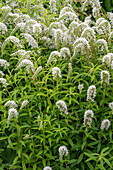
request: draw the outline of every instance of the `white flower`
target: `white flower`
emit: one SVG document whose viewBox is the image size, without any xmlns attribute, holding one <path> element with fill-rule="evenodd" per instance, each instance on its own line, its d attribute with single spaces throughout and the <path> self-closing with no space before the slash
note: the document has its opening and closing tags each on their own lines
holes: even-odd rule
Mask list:
<svg viewBox="0 0 113 170">
<path fill-rule="evenodd" d="M 26 24 L 22 22 L 20 23 L 18 23 L 12 31 L 10 35 L 13 35 L 19 28 L 21 32 L 23 32 Z"/>
<path fill-rule="evenodd" d="M 30 73 L 30 69 L 34 74 L 34 67 L 33 63 L 29 60 L 27 59 L 23 59 L 19 64 L 16 69 L 18 69 L 22 67 L 26 67 L 28 74 Z"/>
<path fill-rule="evenodd" d="M 63 155 L 66 156 L 68 156 L 68 150 L 66 146 L 60 146 L 58 150 L 59 150 L 59 159 L 62 159 Z"/>
<path fill-rule="evenodd" d="M 91 15 L 87 16 L 84 20 L 85 23 L 89 25 L 94 24 L 95 24 L 95 22 L 91 20 Z"/>
<path fill-rule="evenodd" d="M 62 45 L 65 49 L 65 46 L 72 44 L 72 40 L 71 35 L 68 34 L 68 31 L 65 31 L 63 34 L 63 41 Z"/>
<path fill-rule="evenodd" d="M 113 114 L 113 102 L 108 104 L 110 105 L 109 106 L 112 111 Z"/>
<path fill-rule="evenodd" d="M 52 168 L 48 166 L 47 166 L 42 170 L 52 170 Z"/>
<path fill-rule="evenodd" d="M 28 100 L 24 100 L 21 105 L 20 109 L 22 109 L 29 103 Z"/>
<path fill-rule="evenodd" d="M 95 45 L 97 45 L 101 46 L 101 51 L 106 50 L 104 51 L 108 52 L 108 48 L 106 40 L 102 39 L 98 39 L 95 43 Z"/>
<path fill-rule="evenodd" d="M 3 87 L 6 87 L 8 85 L 6 79 L 2 78 L 0 78 L 0 83 L 4 84 L 3 85 Z"/>
<path fill-rule="evenodd" d="M 37 36 L 42 33 L 42 31 L 41 24 L 37 23 L 33 25 L 33 33 Z"/>
<path fill-rule="evenodd" d="M 16 47 L 22 48 L 22 44 L 21 46 L 20 41 L 17 37 L 13 36 L 8 36 L 10 37 L 6 38 L 2 45 L 1 49 L 2 53 L 3 51 L 6 46 L 10 41 L 16 45 L 18 46 Z"/>
<path fill-rule="evenodd" d="M 60 56 L 63 57 L 65 58 L 63 59 L 67 59 L 71 57 L 70 51 L 69 48 L 64 47 L 62 48 L 61 48 L 60 52 Z"/>
<path fill-rule="evenodd" d="M 87 91 L 87 101 L 90 100 L 93 102 L 94 102 L 94 99 L 96 95 L 96 89 L 95 85 L 91 85 L 91 87 L 90 85 Z"/>
<path fill-rule="evenodd" d="M 2 76 L 6 75 L 1 71 L 0 70 L 0 75 Z"/>
<path fill-rule="evenodd" d="M 63 20 L 64 21 L 65 19 L 66 22 L 71 21 L 77 21 L 78 23 L 79 20 L 75 12 L 72 12 L 68 11 L 70 12 L 66 12 L 64 13 L 59 15 L 59 17 L 58 21 Z"/>
<path fill-rule="evenodd" d="M 61 71 L 58 67 L 54 67 L 53 69 L 52 67 L 52 71 L 53 79 L 57 79 L 58 77 L 61 78 L 62 78 Z"/>
<path fill-rule="evenodd" d="M 72 57 L 71 56 L 71 61 L 76 55 L 79 51 L 80 51 L 83 56 L 85 54 L 89 55 L 90 51 L 90 46 L 88 42 L 85 38 L 78 38 L 74 43 L 73 47 L 74 45 L 74 53 Z"/>
<path fill-rule="evenodd" d="M 113 30 L 109 35 L 108 41 L 109 45 L 111 45 L 111 41 L 113 37 Z"/>
<path fill-rule="evenodd" d="M 61 115 L 63 111 L 67 116 L 68 114 L 67 110 L 67 106 L 66 103 L 62 100 L 60 100 L 56 102 L 56 106 L 57 106 L 61 113 Z"/>
<path fill-rule="evenodd" d="M 4 23 L 0 22 L 0 31 L 2 34 L 6 34 L 4 33 L 7 32 L 7 27 Z"/>
<path fill-rule="evenodd" d="M 65 7 L 61 9 L 59 17 L 63 16 L 65 12 L 74 12 L 72 8 L 72 7 L 65 6 Z"/>
<path fill-rule="evenodd" d="M 18 107 L 16 103 L 14 102 L 16 101 L 13 101 L 9 100 L 9 101 L 5 103 L 4 107 L 7 107 L 14 108 Z"/>
<path fill-rule="evenodd" d="M 56 0 L 50 0 L 50 7 L 51 13 L 55 13 L 55 15 L 57 11 L 58 11 L 56 7 Z"/>
<path fill-rule="evenodd" d="M 87 23 L 83 22 L 84 23 L 80 23 L 78 26 L 77 30 L 77 34 L 79 37 L 85 28 L 89 27 Z"/>
<path fill-rule="evenodd" d="M 110 125 L 110 121 L 107 119 L 106 119 L 102 121 L 100 129 L 103 130 L 105 129 L 108 130 Z"/>
<path fill-rule="evenodd" d="M 63 33 L 61 29 L 54 29 L 54 34 L 56 47 L 58 50 L 58 48 L 61 44 L 63 39 Z"/>
<path fill-rule="evenodd" d="M 101 17 L 99 17 L 96 22 L 95 24 L 96 28 L 101 22 L 105 20 L 105 18 Z"/>
<path fill-rule="evenodd" d="M 57 51 L 53 51 L 53 53 L 52 51 L 47 61 L 47 65 L 46 63 L 47 67 L 52 61 L 56 62 L 57 60 L 56 56 L 59 57 L 62 55 Z"/>
<path fill-rule="evenodd" d="M 39 66 L 36 70 L 33 76 L 33 79 L 37 77 L 39 72 L 43 69 L 42 66 Z"/>
<path fill-rule="evenodd" d="M 111 63 L 111 69 L 113 69 L 113 60 Z"/>
<path fill-rule="evenodd" d="M 92 41 L 91 40 L 95 41 L 96 39 L 95 33 L 93 29 L 89 27 L 86 27 L 82 33 L 81 36 L 82 37 L 86 38 L 88 41 Z"/>
<path fill-rule="evenodd" d="M 99 0 L 85 0 L 82 7 L 82 11 L 87 10 L 86 6 L 87 7 L 89 4 L 92 8 L 92 14 L 94 18 L 96 18 L 100 16 L 101 5 L 100 4 Z"/>
<path fill-rule="evenodd" d="M 0 59 L 0 65 L 5 68 L 9 66 L 9 63 L 5 60 L 4 59 Z"/>
<path fill-rule="evenodd" d="M 104 65 L 105 64 L 109 66 L 111 65 L 111 62 L 113 58 L 113 53 L 109 53 L 103 57 L 102 60 L 102 64 Z"/>
<path fill-rule="evenodd" d="M 96 26 L 96 31 L 101 35 L 102 34 L 106 34 L 108 31 L 110 34 L 111 30 L 111 26 L 109 22 L 105 19 L 104 20 L 103 19 L 97 27 Z"/>
<path fill-rule="evenodd" d="M 82 90 L 84 86 L 83 84 L 79 84 L 78 87 L 78 88 L 80 92 L 81 95 L 82 91 Z"/>
<path fill-rule="evenodd" d="M 3 11 L 6 10 L 11 11 L 12 8 L 9 6 L 4 6 L 0 9 Z"/>
<path fill-rule="evenodd" d="M 15 23 L 26 22 L 26 21 L 31 19 L 29 15 L 27 14 L 23 14 L 23 13 L 19 15 L 18 16 L 18 17 L 14 19 L 14 21 Z"/>
<path fill-rule="evenodd" d="M 18 117 L 18 113 L 16 109 L 15 108 L 11 108 L 10 110 L 9 108 L 8 115 L 8 121 L 14 117 L 18 118 L 16 117 Z"/>
<path fill-rule="evenodd" d="M 87 128 L 87 126 L 91 127 L 92 121 L 92 117 L 93 119 L 94 114 L 92 110 L 87 110 L 86 112 L 85 110 L 84 119 L 84 123 L 83 121 L 84 126 L 86 126 Z"/>
<path fill-rule="evenodd" d="M 30 44 L 32 49 L 34 48 L 37 48 L 38 50 L 38 45 L 36 40 L 29 34 L 25 33 L 26 34 L 23 33 L 20 35 L 24 36 L 28 43 L 30 47 Z"/>
<path fill-rule="evenodd" d="M 68 33 L 72 35 L 70 36 L 76 37 L 77 31 L 78 33 L 78 29 L 79 23 L 74 21 L 70 23 L 72 24 L 69 25 L 69 28 Z"/>
<path fill-rule="evenodd" d="M 27 135 L 24 136 L 23 139 L 27 139 L 31 136 L 27 134 Z"/>
<path fill-rule="evenodd" d="M 101 72 L 101 83 L 102 85 L 104 81 L 105 82 L 109 85 L 110 75 L 108 71 L 106 70 L 102 71 Z"/>
</svg>

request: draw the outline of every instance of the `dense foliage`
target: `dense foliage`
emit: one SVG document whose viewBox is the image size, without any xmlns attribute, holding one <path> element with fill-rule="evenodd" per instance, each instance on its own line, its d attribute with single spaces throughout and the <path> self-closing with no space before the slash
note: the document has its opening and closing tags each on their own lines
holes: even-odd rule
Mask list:
<svg viewBox="0 0 113 170">
<path fill-rule="evenodd" d="M 102 0 L 101 2 L 104 9 L 108 12 L 113 11 L 113 0 Z"/>
<path fill-rule="evenodd" d="M 112 40 L 113 34 L 112 30 L 113 24 L 113 13 L 103 14 L 100 2 L 97 0 L 49 0 L 25 0 L 10 0 L 0 2 L 0 170 L 8 169 L 25 170 L 65 170 L 99 170 L 113 170 L 113 121 L 112 117 L 113 113 L 113 45 Z"/>
</svg>

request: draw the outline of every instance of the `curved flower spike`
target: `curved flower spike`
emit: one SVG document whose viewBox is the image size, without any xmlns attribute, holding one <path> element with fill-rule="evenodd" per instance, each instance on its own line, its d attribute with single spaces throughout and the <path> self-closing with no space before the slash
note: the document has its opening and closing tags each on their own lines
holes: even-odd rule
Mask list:
<svg viewBox="0 0 113 170">
<path fill-rule="evenodd" d="M 20 41 L 17 37 L 13 36 L 8 36 L 10 37 L 6 38 L 2 45 L 1 50 L 3 54 L 3 51 L 6 46 L 10 41 L 14 43 L 16 45 L 18 46 L 16 47 L 22 48 L 22 44 L 21 46 Z"/>
<path fill-rule="evenodd" d="M 101 51 L 106 50 L 104 51 L 108 52 L 108 48 L 106 40 L 102 39 L 98 39 L 95 43 L 95 45 L 97 45 L 101 46 Z"/>
<path fill-rule="evenodd" d="M 103 130 L 105 129 L 108 130 L 110 126 L 110 121 L 107 119 L 106 119 L 102 121 L 100 129 Z"/>
<path fill-rule="evenodd" d="M 67 109 L 67 105 L 66 104 L 63 100 L 60 100 L 56 102 L 56 106 L 57 106 L 61 113 L 62 115 L 63 111 L 67 116 L 68 114 Z"/>
</svg>

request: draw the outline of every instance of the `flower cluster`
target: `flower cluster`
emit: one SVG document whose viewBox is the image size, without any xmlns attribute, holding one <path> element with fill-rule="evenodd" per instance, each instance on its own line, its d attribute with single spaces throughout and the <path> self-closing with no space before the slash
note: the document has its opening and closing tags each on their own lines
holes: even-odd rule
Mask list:
<svg viewBox="0 0 113 170">
<path fill-rule="evenodd" d="M 16 45 L 18 46 L 16 47 L 22 48 L 22 44 L 21 46 L 20 41 L 17 37 L 13 36 L 9 36 L 8 39 L 7 37 L 3 43 L 1 49 L 3 54 L 3 51 L 6 46 L 10 41 Z"/>
<path fill-rule="evenodd" d="M 84 86 L 83 84 L 79 84 L 78 87 L 80 94 L 82 93 L 82 90 Z"/>
<path fill-rule="evenodd" d="M 29 103 L 28 100 L 24 100 L 22 103 L 20 108 L 21 110 Z"/>
<path fill-rule="evenodd" d="M 87 91 L 87 101 L 90 100 L 93 102 L 94 102 L 94 98 L 96 97 L 96 89 L 95 85 L 91 85 L 91 87 L 90 85 Z"/>
<path fill-rule="evenodd" d="M 59 149 L 59 158 L 61 161 L 64 155 L 64 157 L 68 156 L 68 150 L 66 146 L 60 146 Z"/>
<path fill-rule="evenodd" d="M 109 66 L 110 68 L 111 64 L 111 63 L 113 59 L 113 53 L 109 53 L 103 57 L 102 60 L 102 64 L 104 65 L 105 64 Z"/>
<path fill-rule="evenodd" d="M 36 40 L 32 37 L 33 36 L 27 33 L 24 34 L 23 32 L 21 35 L 24 36 L 24 37 L 27 41 L 30 47 L 31 45 L 31 48 L 35 48 L 38 49 L 38 45 Z"/>
<path fill-rule="evenodd" d="M 60 57 L 61 54 L 57 51 L 53 51 L 53 53 L 52 51 L 49 57 L 47 62 L 47 66 L 49 66 L 49 65 L 52 61 L 56 62 L 57 60 L 56 56 L 59 57 Z"/>
<path fill-rule="evenodd" d="M 101 84 L 105 83 L 104 82 L 108 84 L 109 86 L 110 75 L 108 71 L 107 70 L 103 70 L 102 72 L 101 70 Z"/>
<path fill-rule="evenodd" d="M 7 27 L 4 23 L 0 22 L 0 31 L 3 35 L 4 34 L 7 32 Z"/>
<path fill-rule="evenodd" d="M 110 121 L 107 119 L 106 119 L 102 121 L 100 129 L 103 130 L 105 129 L 108 130 L 110 125 Z"/>
<path fill-rule="evenodd" d="M 9 100 L 9 101 L 5 103 L 4 107 L 17 108 L 18 107 L 16 103 L 14 102 L 16 101 Z"/>
<path fill-rule="evenodd" d="M 64 47 L 62 48 L 61 48 L 60 52 L 60 56 L 63 57 L 65 58 L 63 59 L 67 59 L 71 57 L 70 51 L 69 48 Z"/>
<path fill-rule="evenodd" d="M 5 74 L 1 71 L 0 70 L 0 75 L 3 77 Z"/>
<path fill-rule="evenodd" d="M 57 106 L 61 113 L 61 114 L 64 113 L 67 115 L 68 114 L 67 110 L 67 106 L 65 102 L 62 100 L 60 100 L 56 102 L 56 106 Z"/>
<path fill-rule="evenodd" d="M 92 41 L 90 40 L 94 41 L 96 40 L 96 38 L 95 33 L 93 28 L 87 27 L 86 27 L 83 32 L 82 31 L 81 37 L 86 38 L 87 41 Z"/>
<path fill-rule="evenodd" d="M 50 7 L 51 13 L 56 13 L 58 11 L 56 7 L 56 0 L 50 0 Z"/>
<path fill-rule="evenodd" d="M 85 38 L 78 38 L 74 43 L 73 47 L 74 45 L 74 53 L 72 57 L 71 56 L 71 60 L 75 57 L 78 52 L 80 51 L 82 55 L 89 54 L 90 52 L 90 46 L 88 42 Z"/>
<path fill-rule="evenodd" d="M 103 50 L 107 52 L 108 52 L 108 48 L 106 40 L 102 39 L 98 39 L 95 43 L 95 45 L 97 45 L 101 47 L 101 51 L 103 51 Z"/>
<path fill-rule="evenodd" d="M 18 69 L 22 67 L 26 67 L 26 69 L 28 73 L 29 74 L 31 70 L 34 74 L 34 66 L 32 62 L 33 61 L 31 61 L 27 59 L 23 59 L 19 64 L 16 69 Z"/>
<path fill-rule="evenodd" d="M 42 66 L 39 66 L 34 73 L 33 78 L 33 79 L 37 77 L 39 72 L 43 69 Z"/>
<path fill-rule="evenodd" d="M 52 67 L 52 71 L 53 79 L 57 79 L 59 78 L 57 77 L 62 78 L 61 71 L 58 67 L 54 67 L 53 69 Z"/>
<path fill-rule="evenodd" d="M 15 108 L 11 108 L 10 110 L 9 108 L 8 115 L 8 121 L 11 121 L 9 120 L 15 117 L 16 119 L 18 117 L 18 113 L 16 109 Z"/>
<path fill-rule="evenodd" d="M 84 122 L 83 123 L 85 127 L 91 127 L 92 121 L 92 117 L 93 119 L 94 114 L 92 110 L 87 110 L 86 112 L 85 110 L 84 118 Z"/>
<path fill-rule="evenodd" d="M 52 168 L 48 166 L 47 166 L 42 170 L 52 170 Z"/>
<path fill-rule="evenodd" d="M 4 88 L 8 85 L 7 81 L 5 80 L 7 79 L 1 78 L 0 79 L 0 83 L 2 83 Z"/>
<path fill-rule="evenodd" d="M 5 68 L 9 66 L 9 63 L 5 60 L 4 59 L 0 59 L 0 65 Z"/>
<path fill-rule="evenodd" d="M 108 104 L 110 105 L 109 106 L 112 111 L 112 115 L 113 113 L 113 102 L 112 102 Z"/>
<path fill-rule="evenodd" d="M 82 7 L 82 11 L 87 10 L 87 6 L 90 5 L 92 8 L 92 14 L 94 18 L 96 18 L 100 16 L 101 5 L 100 4 L 99 0 L 85 0 Z"/>
</svg>

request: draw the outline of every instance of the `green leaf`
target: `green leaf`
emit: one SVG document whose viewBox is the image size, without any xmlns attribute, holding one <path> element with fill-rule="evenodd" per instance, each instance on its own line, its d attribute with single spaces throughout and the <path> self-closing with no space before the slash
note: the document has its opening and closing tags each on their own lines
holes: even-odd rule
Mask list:
<svg viewBox="0 0 113 170">
<path fill-rule="evenodd" d="M 85 153 L 81 153 L 77 161 L 77 165 L 78 164 L 82 161 L 84 154 Z"/>
<path fill-rule="evenodd" d="M 3 140 L 7 139 L 9 137 L 0 137 L 0 141 Z"/>
<path fill-rule="evenodd" d="M 103 160 L 112 168 L 112 165 L 109 161 L 109 160 L 104 157 L 103 156 Z"/>
<path fill-rule="evenodd" d="M 36 170 L 37 168 L 37 164 L 34 164 L 33 166 L 33 170 Z"/>
<path fill-rule="evenodd" d="M 71 138 L 68 139 L 68 140 L 71 146 L 72 146 L 73 148 L 74 144 Z"/>
<path fill-rule="evenodd" d="M 22 166 L 23 170 L 26 170 L 26 166 L 24 161 L 22 161 Z"/>
<path fill-rule="evenodd" d="M 90 162 L 87 162 L 87 166 L 91 169 L 89 170 L 94 170 L 94 168 Z"/>
</svg>

